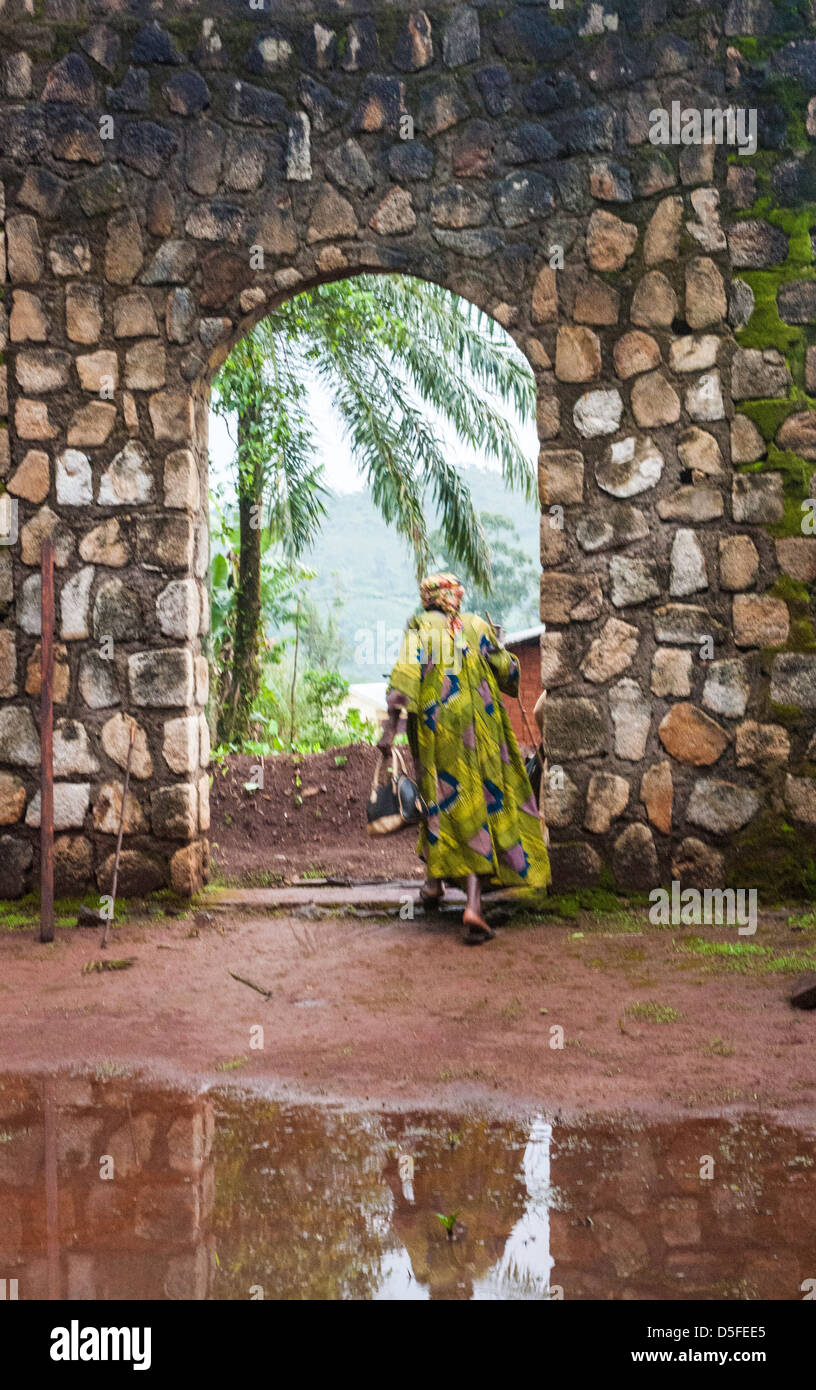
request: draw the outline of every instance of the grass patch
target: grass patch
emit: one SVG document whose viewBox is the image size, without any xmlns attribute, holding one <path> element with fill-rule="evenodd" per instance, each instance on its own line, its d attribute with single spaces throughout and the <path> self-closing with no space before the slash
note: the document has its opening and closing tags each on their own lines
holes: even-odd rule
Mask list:
<svg viewBox="0 0 816 1390">
<path fill-rule="evenodd" d="M 656 1024 L 667 1024 L 677 1022 L 681 1016 L 674 1007 L 657 1003 L 653 1001 L 643 1001 L 629 1005 L 624 1011 L 624 1016 L 636 1021 L 650 1022 Z"/>
<path fill-rule="evenodd" d="M 198 897 L 202 898 L 220 888 L 265 887 L 278 887 L 283 885 L 286 881 L 285 875 L 279 872 L 268 870 L 257 870 L 234 875 L 223 873 L 214 873 L 209 884 L 204 887 Z"/>
<path fill-rule="evenodd" d="M 641 902 L 647 905 L 648 899 L 644 894 L 641 898 L 630 895 L 623 896 L 602 887 L 592 887 L 572 890 L 546 897 L 542 895 L 535 905 L 535 909 L 541 916 L 574 919 L 582 913 L 587 913 L 625 916 L 630 914 L 631 907 Z"/>
<path fill-rule="evenodd" d="M 787 925 L 806 932 L 812 932 L 816 933 L 816 911 L 812 911 L 787 918 Z"/>
<path fill-rule="evenodd" d="M 38 926 L 40 907 L 39 894 L 31 893 L 17 900 L 0 902 L 0 932 L 12 932 L 18 930 L 32 930 Z M 83 897 L 68 896 L 54 900 L 55 927 L 66 928 L 74 928 L 79 909 L 83 904 L 96 907 L 97 903 L 87 904 Z M 123 920 L 127 915 L 127 901 L 119 897 L 114 904 L 114 920 Z"/>
<path fill-rule="evenodd" d="M 775 948 L 754 943 L 721 943 L 705 941 L 701 938 L 693 938 L 677 944 L 676 948 L 680 953 L 708 960 L 713 967 L 744 974 L 794 974 L 816 967 L 816 946 L 801 952 L 777 953 Z"/>
<path fill-rule="evenodd" d="M 248 1060 L 248 1055 L 243 1055 L 218 1064 L 215 1069 L 220 1072 L 227 1072 L 236 1070 L 243 1066 Z"/>
</svg>

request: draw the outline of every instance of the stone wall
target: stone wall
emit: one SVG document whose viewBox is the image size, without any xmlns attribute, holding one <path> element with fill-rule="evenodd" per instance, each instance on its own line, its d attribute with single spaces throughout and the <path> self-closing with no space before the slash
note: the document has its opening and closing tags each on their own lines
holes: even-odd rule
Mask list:
<svg viewBox="0 0 816 1390">
<path fill-rule="evenodd" d="M 233 344 L 271 307 L 301 288 L 361 270 L 413 273 L 459 292 L 494 315 L 522 347 L 536 375 L 541 448 L 543 676 L 549 691 L 549 759 L 565 771 L 547 797 L 557 879 L 651 887 L 659 878 L 814 887 L 816 648 L 811 621 L 816 539 L 805 530 L 816 446 L 813 246 L 816 33 L 811 0 L 732 0 L 724 9 L 683 0 L 547 5 L 303 3 L 160 5 L 102 0 L 5 0 L 0 5 L 0 151 L 6 263 L 0 468 L 18 508 L 19 539 L 0 550 L 0 821 L 0 895 L 16 896 L 33 880 L 38 826 L 38 569 L 42 535 L 53 533 L 57 558 L 58 644 L 55 816 L 60 887 L 109 883 L 130 716 L 139 722 L 120 887 L 195 889 L 207 872 L 207 384 Z M 750 159 L 718 146 L 651 144 L 649 112 L 677 103 L 703 111 L 735 103 L 759 109 L 759 150 Z"/>
</svg>

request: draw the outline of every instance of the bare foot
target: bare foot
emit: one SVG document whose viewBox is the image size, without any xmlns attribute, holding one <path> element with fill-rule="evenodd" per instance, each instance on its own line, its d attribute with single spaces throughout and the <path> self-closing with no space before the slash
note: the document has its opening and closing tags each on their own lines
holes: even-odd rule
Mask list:
<svg viewBox="0 0 816 1390">
<path fill-rule="evenodd" d="M 480 945 L 495 938 L 495 934 L 482 917 L 471 909 L 465 909 L 463 916 L 463 925 L 467 927 L 467 932 L 463 942 L 468 945 Z"/>
</svg>

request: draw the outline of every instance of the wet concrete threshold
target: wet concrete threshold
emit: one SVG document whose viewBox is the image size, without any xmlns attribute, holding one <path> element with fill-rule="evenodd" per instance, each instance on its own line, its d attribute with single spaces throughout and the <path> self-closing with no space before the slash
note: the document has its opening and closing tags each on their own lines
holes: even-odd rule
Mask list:
<svg viewBox="0 0 816 1390">
<path fill-rule="evenodd" d="M 291 907 L 345 908 L 396 911 L 410 903 L 421 909 L 418 894 L 422 881 L 399 880 L 373 883 L 317 880 L 276 887 L 247 887 L 215 888 L 207 891 L 206 907 L 261 910 Z M 455 888 L 447 888 L 445 896 L 445 907 L 454 907 L 461 911 L 465 902 L 465 893 Z M 491 901 L 499 900 L 500 894 L 493 894 Z"/>
<path fill-rule="evenodd" d="M 105 1068 L 90 1076 L 0 1078 L 0 1279 L 20 1299 L 472 1299 L 476 1300 L 621 1299 L 801 1300 L 803 1282 L 816 1276 L 816 1127 L 793 1129 L 753 1115 L 652 1122 L 630 1116 L 568 1120 L 540 1115 L 521 1121 L 480 1114 L 364 1112 L 273 1103 L 228 1089 L 190 1093 L 149 1086 Z"/>
</svg>

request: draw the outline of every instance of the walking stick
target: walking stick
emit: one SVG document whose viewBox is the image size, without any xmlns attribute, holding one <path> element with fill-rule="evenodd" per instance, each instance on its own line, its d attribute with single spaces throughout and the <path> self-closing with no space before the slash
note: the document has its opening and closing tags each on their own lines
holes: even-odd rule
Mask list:
<svg viewBox="0 0 816 1390">
<path fill-rule="evenodd" d="M 125 814 L 126 802 L 128 792 L 132 754 L 136 731 L 136 722 L 131 719 L 129 744 L 126 762 L 124 785 L 120 813 L 117 842 L 114 864 L 111 889 L 112 909 L 111 914 L 106 920 L 101 942 L 101 948 L 106 949 L 109 930 L 115 907 L 115 902 Z"/>
<path fill-rule="evenodd" d="M 526 731 L 534 750 L 534 754 L 542 773 L 542 778 L 546 776 L 548 771 L 548 759 L 542 759 L 540 750 L 541 739 L 534 736 L 531 728 L 529 719 L 519 690 L 517 697 Z M 540 805 L 540 793 L 539 796 L 539 816 L 545 845 L 549 845 L 550 841 L 549 830 L 541 814 Z M 487 610 L 485 610 L 487 620 L 498 634 L 498 630 Z"/>
<path fill-rule="evenodd" d="M 527 733 L 533 744 L 535 756 L 541 770 L 542 779 L 548 775 L 548 759 L 541 756 L 541 739 L 534 738 L 527 713 L 524 705 L 519 694 L 518 700 Z M 545 845 L 549 846 L 550 840 L 549 829 L 545 822 L 541 813 L 540 800 L 540 791 L 539 793 L 539 813 Z M 546 697 L 546 690 L 542 692 Z"/>
</svg>

